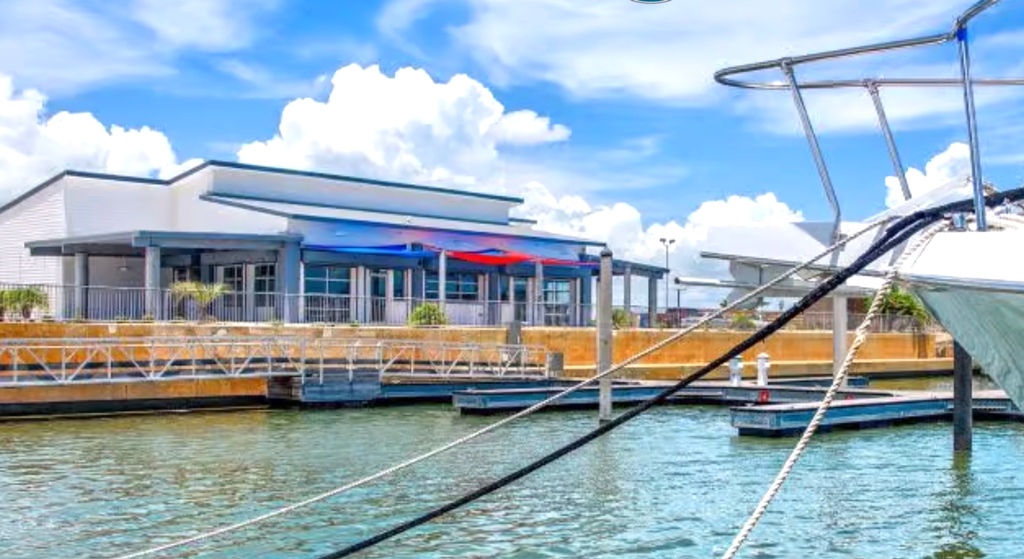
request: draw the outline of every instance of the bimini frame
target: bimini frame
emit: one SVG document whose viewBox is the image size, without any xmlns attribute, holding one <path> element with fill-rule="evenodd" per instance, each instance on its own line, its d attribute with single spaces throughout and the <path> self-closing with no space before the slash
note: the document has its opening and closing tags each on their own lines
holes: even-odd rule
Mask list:
<svg viewBox="0 0 1024 559">
<path fill-rule="evenodd" d="M 718 83 L 739 88 L 761 90 L 790 90 L 834 217 L 833 242 L 840 238 L 841 210 L 833 185 L 802 95 L 801 90 L 822 89 L 865 88 L 871 96 L 888 149 L 891 161 L 905 198 L 910 200 L 911 194 L 896 144 L 886 117 L 879 89 L 886 87 L 962 87 L 963 91 L 972 176 L 973 195 L 978 230 L 985 230 L 984 196 L 973 88 L 977 86 L 997 86 L 1024 85 L 1024 79 L 1006 78 L 972 78 L 967 25 L 976 17 L 1001 0 L 979 0 L 956 18 L 952 31 L 915 38 L 789 57 L 726 68 L 715 73 L 714 78 Z M 960 78 L 871 78 L 823 80 L 799 82 L 794 68 L 801 65 L 830 60 L 948 43 L 954 41 L 958 43 Z M 783 81 L 761 82 L 737 78 L 742 75 L 770 69 L 780 69 L 784 77 Z"/>
</svg>

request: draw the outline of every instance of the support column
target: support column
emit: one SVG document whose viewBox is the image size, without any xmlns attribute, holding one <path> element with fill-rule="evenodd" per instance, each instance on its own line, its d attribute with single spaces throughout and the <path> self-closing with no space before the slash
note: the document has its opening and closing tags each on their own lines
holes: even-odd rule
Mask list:
<svg viewBox="0 0 1024 559">
<path fill-rule="evenodd" d="M 145 306 L 146 314 L 158 320 L 163 319 L 162 306 L 163 294 L 161 290 L 161 247 L 150 246 L 145 248 L 144 281 L 144 285 L 146 293 L 146 301 Z"/>
<path fill-rule="evenodd" d="M 543 264 L 538 260 L 535 264 L 535 296 L 533 300 L 536 308 L 535 313 L 535 324 L 541 326 L 545 324 L 545 315 L 544 270 Z"/>
<path fill-rule="evenodd" d="M 493 326 L 501 324 L 501 298 L 500 294 L 501 276 L 500 272 L 495 270 L 488 273 L 487 278 L 487 295 L 486 299 L 488 324 Z"/>
<path fill-rule="evenodd" d="M 281 300 L 278 307 L 282 312 L 281 320 L 285 323 L 299 322 L 298 304 L 300 295 L 301 261 L 299 242 L 288 242 L 278 252 L 277 270 L 279 290 L 281 294 Z"/>
<path fill-rule="evenodd" d="M 601 253 L 600 274 L 598 287 L 597 336 L 597 373 L 606 371 L 612 366 L 612 344 L 613 340 L 612 323 L 612 253 L 610 249 L 604 248 Z M 612 410 L 612 400 L 611 375 L 599 380 L 599 422 L 606 422 L 611 420 Z"/>
<path fill-rule="evenodd" d="M 846 296 L 832 296 L 833 312 L 833 375 L 837 374 L 843 363 L 846 357 L 847 349 L 848 307 Z M 844 380 L 843 387 L 847 384 Z"/>
<path fill-rule="evenodd" d="M 954 341 L 954 375 L 953 398 L 953 433 L 954 437 L 953 446 L 955 452 L 969 453 L 972 448 L 972 404 L 973 400 L 972 385 L 973 362 L 969 353 L 958 343 Z"/>
<path fill-rule="evenodd" d="M 438 257 L 438 300 L 441 307 L 444 308 L 444 304 L 446 300 L 447 267 L 447 252 L 442 250 Z"/>
<path fill-rule="evenodd" d="M 579 324 L 582 326 L 589 326 L 594 307 L 593 290 L 593 278 L 590 274 L 580 279 L 580 293 Z"/>
<path fill-rule="evenodd" d="M 367 315 L 368 303 L 367 299 L 368 285 L 367 270 L 365 266 L 357 266 L 355 269 L 355 280 L 353 283 L 353 287 L 355 295 L 355 321 L 362 325 L 367 323 L 368 316 Z"/>
<path fill-rule="evenodd" d="M 579 326 L 580 310 L 580 291 L 579 287 L 580 283 L 580 278 L 576 277 L 571 279 L 569 284 L 570 298 L 570 307 L 568 319 L 570 326 Z"/>
<path fill-rule="evenodd" d="M 657 313 L 658 305 L 657 299 L 658 295 L 658 283 L 655 276 L 648 276 L 648 321 L 648 328 L 654 328 L 658 327 Z"/>
<path fill-rule="evenodd" d="M 626 265 L 624 270 L 623 279 L 624 288 L 623 291 L 623 303 L 630 328 L 633 324 L 632 301 L 632 279 L 631 266 Z"/>
<path fill-rule="evenodd" d="M 79 319 L 88 319 L 88 311 L 89 258 L 87 253 L 75 253 L 74 258 L 75 265 L 74 272 L 74 318 Z"/>
</svg>

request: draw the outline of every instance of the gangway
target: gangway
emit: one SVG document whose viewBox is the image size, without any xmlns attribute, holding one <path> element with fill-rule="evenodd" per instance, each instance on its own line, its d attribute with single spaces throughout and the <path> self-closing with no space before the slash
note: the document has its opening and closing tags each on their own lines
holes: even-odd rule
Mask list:
<svg viewBox="0 0 1024 559">
<path fill-rule="evenodd" d="M 23 386 L 46 386 L 105 383 L 128 383 L 231 378 L 296 378 L 301 384 L 322 383 L 331 378 L 373 375 L 380 380 L 389 377 L 442 379 L 451 377 L 524 378 L 550 378 L 549 352 L 542 346 L 399 340 L 371 340 L 351 338 L 259 337 L 189 336 L 183 337 L 13 339 L 0 341 L 0 387 Z"/>
</svg>

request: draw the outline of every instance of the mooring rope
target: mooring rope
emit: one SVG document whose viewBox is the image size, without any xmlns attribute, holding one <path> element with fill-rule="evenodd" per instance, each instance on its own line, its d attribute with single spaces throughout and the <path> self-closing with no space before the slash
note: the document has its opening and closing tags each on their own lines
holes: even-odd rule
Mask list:
<svg viewBox="0 0 1024 559">
<path fill-rule="evenodd" d="M 849 370 L 861 347 L 867 340 L 871 324 L 881 310 L 884 301 L 894 285 L 898 270 L 909 257 L 917 253 L 926 242 L 939 232 L 949 228 L 949 223 L 940 223 L 928 229 L 905 250 L 899 256 L 886 273 L 882 284 L 876 292 L 867 314 L 856 330 L 854 339 L 841 366 L 811 420 L 774 480 L 721 559 L 733 559 L 758 523 L 800 459 L 831 406 L 837 393 L 842 387 L 848 375 Z"/>
<path fill-rule="evenodd" d="M 189 537 L 117 557 L 113 559 L 133 559 L 193 544 L 248 527 L 317 503 L 388 476 L 427 460 L 469 442 L 537 411 L 603 378 L 613 374 L 674 343 L 713 320 L 753 299 L 856 239 L 892 220 L 882 220 L 870 224 L 858 231 L 838 241 L 810 259 L 789 269 L 778 277 L 742 297 L 733 303 L 704 316 L 695 324 L 683 330 L 674 333 L 667 338 L 595 375 L 569 387 L 536 404 L 451 442 L 365 477 L 309 498 L 248 519 Z"/>
</svg>

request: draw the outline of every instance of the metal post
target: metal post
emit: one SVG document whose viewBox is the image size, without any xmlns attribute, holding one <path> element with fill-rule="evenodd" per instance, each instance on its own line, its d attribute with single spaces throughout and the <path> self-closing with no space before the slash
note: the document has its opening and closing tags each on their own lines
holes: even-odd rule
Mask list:
<svg viewBox="0 0 1024 559">
<path fill-rule="evenodd" d="M 972 173 L 973 195 L 976 217 L 977 231 L 983 231 L 987 229 L 987 221 L 985 213 L 984 193 L 982 175 L 974 99 L 970 68 L 970 56 L 968 42 L 968 32 L 966 26 L 957 30 L 961 75 L 963 82 L 964 98 Z"/>
<path fill-rule="evenodd" d="M 88 318 L 88 295 L 89 273 L 89 256 L 85 253 L 76 253 L 74 257 L 75 268 L 74 269 L 74 280 L 75 284 L 74 299 L 74 319 L 83 319 Z"/>
<path fill-rule="evenodd" d="M 623 281 L 623 305 L 631 328 L 633 316 L 632 310 L 632 281 L 631 266 L 627 264 L 624 266 Z"/>
<path fill-rule="evenodd" d="M 146 314 L 153 318 L 158 320 L 162 318 L 161 266 L 161 247 L 150 246 L 145 248 L 145 257 L 144 284 L 146 292 Z"/>
<path fill-rule="evenodd" d="M 544 267 L 542 262 L 539 260 L 535 262 L 535 298 L 533 302 L 536 307 L 534 315 L 534 325 L 542 327 L 545 323 L 545 313 L 544 272 Z"/>
<path fill-rule="evenodd" d="M 877 83 L 870 81 L 866 83 L 868 91 L 872 99 L 883 134 L 888 148 L 889 154 L 905 200 L 910 200 L 912 196 L 901 159 L 884 110 Z"/>
<path fill-rule="evenodd" d="M 438 301 L 443 310 L 447 296 L 446 292 L 447 278 L 447 252 L 443 250 L 438 254 Z"/>
<path fill-rule="evenodd" d="M 973 365 L 971 356 L 960 344 L 954 341 L 954 375 L 953 398 L 953 433 L 954 439 L 953 446 L 955 452 L 970 452 L 972 447 L 972 373 Z"/>
<path fill-rule="evenodd" d="M 809 117 L 805 103 L 796 80 L 794 70 L 788 61 L 784 61 L 780 66 L 786 77 L 806 136 L 827 198 L 833 211 L 834 221 L 832 239 L 833 244 L 840 239 L 841 212 L 826 164 L 820 149 L 817 137 Z M 839 255 L 838 250 L 834 255 Z"/>
<path fill-rule="evenodd" d="M 597 372 L 601 373 L 609 369 L 612 363 L 612 344 L 613 340 L 612 325 L 612 250 L 605 248 L 601 251 L 600 272 L 598 288 L 597 331 Z M 606 422 L 611 420 L 612 410 L 612 394 L 611 379 L 608 375 L 599 381 L 599 422 Z"/>
<path fill-rule="evenodd" d="M 847 297 L 843 296 L 832 296 L 833 312 L 833 375 L 837 375 L 846 357 L 847 351 L 847 340 L 848 316 Z M 847 382 L 844 378 L 843 387 L 846 387 Z"/>
<path fill-rule="evenodd" d="M 648 285 L 648 315 L 649 317 L 647 327 L 650 328 L 654 328 L 658 327 L 657 320 L 657 312 L 658 308 L 657 295 L 657 279 L 652 275 L 647 277 Z"/>
</svg>

